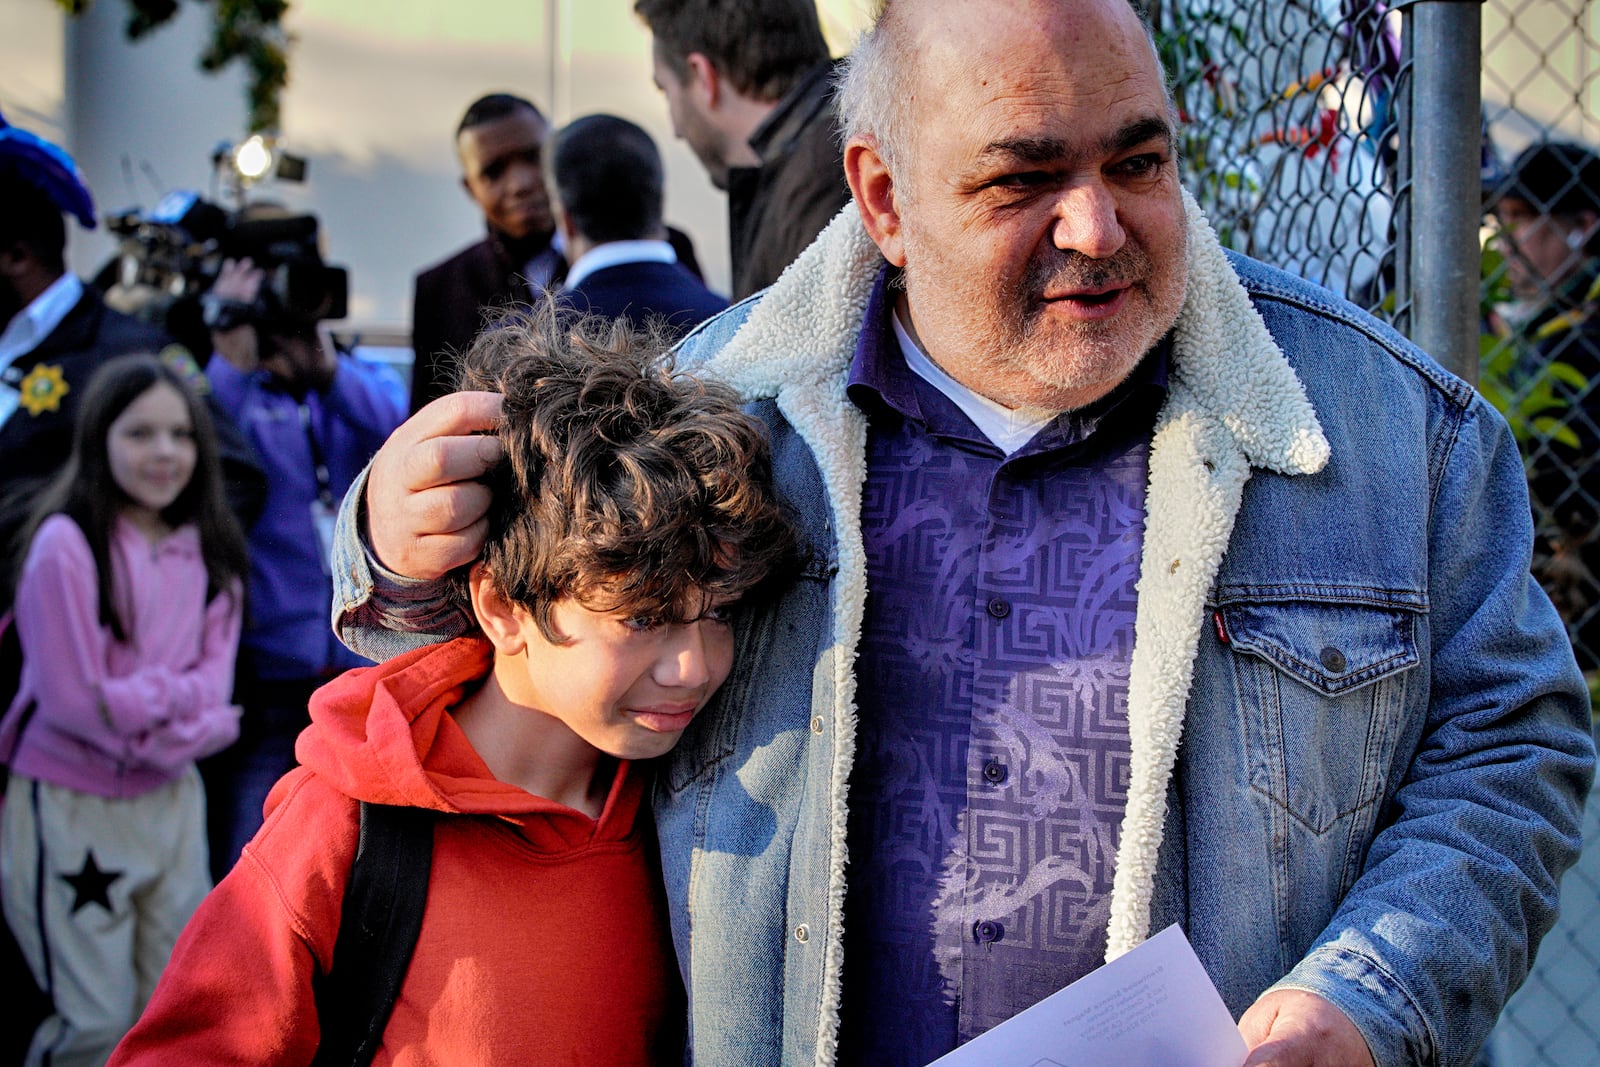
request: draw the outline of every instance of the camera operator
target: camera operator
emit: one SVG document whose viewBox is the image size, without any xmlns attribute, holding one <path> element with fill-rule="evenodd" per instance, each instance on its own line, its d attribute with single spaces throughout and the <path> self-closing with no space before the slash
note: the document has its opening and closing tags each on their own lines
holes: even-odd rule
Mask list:
<svg viewBox="0 0 1600 1067">
<path fill-rule="evenodd" d="M 263 268 L 248 258 L 226 260 L 204 302 L 215 351 L 206 369 L 215 394 L 231 412 L 267 467 L 267 505 L 249 532 L 251 563 L 246 627 L 241 644 L 238 697 L 245 710 L 241 740 L 220 766 L 212 767 L 217 841 L 212 864 L 220 877 L 262 822 L 262 804 L 271 785 L 294 764 L 293 741 L 306 722 L 309 693 L 337 672 L 366 662 L 344 648 L 331 633 L 326 614 L 332 591 L 328 554 L 336 506 L 359 471 L 404 415 L 404 388 L 391 371 L 336 352 L 318 331 L 319 320 L 343 315 L 342 272 L 337 297 L 316 291 L 295 297 L 275 292 Z M 314 278 L 326 270 L 313 250 L 306 271 Z"/>
</svg>

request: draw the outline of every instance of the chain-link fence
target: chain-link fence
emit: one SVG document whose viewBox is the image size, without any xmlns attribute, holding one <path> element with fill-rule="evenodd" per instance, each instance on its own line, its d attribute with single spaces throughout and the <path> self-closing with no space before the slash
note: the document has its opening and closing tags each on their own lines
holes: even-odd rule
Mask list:
<svg viewBox="0 0 1600 1067">
<path fill-rule="evenodd" d="M 1538 533 L 1533 568 L 1568 622 L 1578 660 L 1591 680 L 1592 695 L 1600 681 L 1600 465 L 1600 249 L 1600 159 L 1593 154 L 1600 137 L 1600 6 L 1589 0 L 1489 0 L 1484 9 L 1482 82 L 1489 213 L 1481 274 L 1484 317 L 1480 387 L 1509 417 L 1527 461 Z M 1600 1064 L 1600 793 L 1597 788 L 1586 815 L 1586 853 L 1564 882 L 1562 919 L 1546 939 L 1529 980 L 1509 1005 L 1490 1045 L 1496 1066 Z"/>
<path fill-rule="evenodd" d="M 1470 312 L 1472 277 L 1480 278 L 1476 360 L 1472 331 L 1458 330 L 1464 352 L 1433 352 L 1470 378 L 1507 416 L 1526 456 L 1538 530 L 1535 571 L 1568 622 L 1579 662 L 1600 687 L 1600 337 L 1600 162 L 1588 148 L 1600 141 L 1600 3 L 1595 0 L 1489 0 L 1479 5 L 1428 0 L 1148 0 L 1147 7 L 1180 108 L 1185 175 L 1227 245 L 1321 283 L 1380 315 L 1426 345 L 1441 335 L 1420 328 L 1429 294 L 1417 264 L 1451 254 L 1463 283 L 1456 307 Z M 1563 917 L 1545 942 L 1532 976 L 1508 1007 L 1485 1055 L 1497 1067 L 1600 1065 L 1600 802 L 1599 789 L 1588 807 L 1585 856 L 1563 884 Z M 1482 216 L 1480 263 L 1472 263 L 1474 241 L 1441 244 L 1433 225 L 1444 207 L 1469 223 Z M 1440 150 L 1439 127 L 1464 130 L 1452 159 L 1422 158 Z M 1467 78 L 1467 92 L 1438 94 L 1441 68 Z M 1482 53 L 1482 108 L 1470 90 Z"/>
</svg>

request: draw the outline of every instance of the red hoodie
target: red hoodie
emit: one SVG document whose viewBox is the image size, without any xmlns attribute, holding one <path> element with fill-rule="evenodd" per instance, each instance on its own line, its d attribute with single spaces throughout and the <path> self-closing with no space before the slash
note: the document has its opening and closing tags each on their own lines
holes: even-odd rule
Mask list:
<svg viewBox="0 0 1600 1067">
<path fill-rule="evenodd" d="M 648 818 L 640 818 L 645 776 L 639 766 L 621 763 L 599 821 L 495 779 L 447 712 L 491 667 L 491 646 L 478 639 L 462 639 L 344 674 L 313 696 L 310 725 L 296 744 L 301 764 L 273 788 L 264 826 L 185 928 L 148 1008 L 113 1056 L 111 1064 L 309 1064 L 319 1041 L 311 977 L 328 969 L 357 834 L 359 799 L 438 810 L 429 897 L 416 949 L 374 1064 L 546 1064 L 610 1066 L 677 1062 L 682 1002 Z"/>
</svg>

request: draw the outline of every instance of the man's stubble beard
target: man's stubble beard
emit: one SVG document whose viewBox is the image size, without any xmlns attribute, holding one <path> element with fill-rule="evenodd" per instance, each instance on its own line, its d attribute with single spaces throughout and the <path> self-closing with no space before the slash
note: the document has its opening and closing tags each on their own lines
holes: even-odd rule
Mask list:
<svg viewBox="0 0 1600 1067">
<path fill-rule="evenodd" d="M 1164 277 L 1156 272 L 1154 260 L 1142 247 L 1130 243 L 1110 257 L 1097 260 L 1070 250 L 1032 263 L 1020 281 L 1002 287 L 992 300 L 968 301 L 967 335 L 977 342 L 962 353 L 970 372 L 959 376 L 980 394 L 1008 406 L 1065 410 L 1064 397 L 1093 392 L 1102 395 L 1119 385 L 1171 328 L 1181 308 L 1187 281 L 1185 251 L 1182 242 Z M 1110 322 L 1068 323 L 1045 321 L 1045 291 L 1099 288 L 1109 284 L 1129 286 L 1126 304 Z M 918 286 L 916 272 L 909 260 L 901 280 L 915 305 Z"/>
</svg>

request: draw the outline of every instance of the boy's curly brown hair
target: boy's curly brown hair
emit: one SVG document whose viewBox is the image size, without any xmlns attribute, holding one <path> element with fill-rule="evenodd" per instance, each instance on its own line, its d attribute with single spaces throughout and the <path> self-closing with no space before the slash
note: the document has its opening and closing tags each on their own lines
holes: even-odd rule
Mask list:
<svg viewBox="0 0 1600 1067">
<path fill-rule="evenodd" d="M 699 617 L 714 600 L 747 600 L 792 577 L 798 554 L 797 528 L 773 488 L 770 452 L 763 424 L 743 411 L 732 389 L 675 369 L 662 330 L 558 311 L 552 303 L 518 312 L 483 333 L 462 360 L 457 388 L 499 392 L 505 397 L 499 433 L 507 458 L 489 477 L 492 494 L 487 540 L 480 557 L 495 588 L 509 601 L 527 609 L 547 639 L 560 644 L 549 610 L 568 596 L 594 611 L 621 612 L 649 623 L 683 622 Z M 464 575 L 456 592 L 465 595 Z"/>
</svg>

